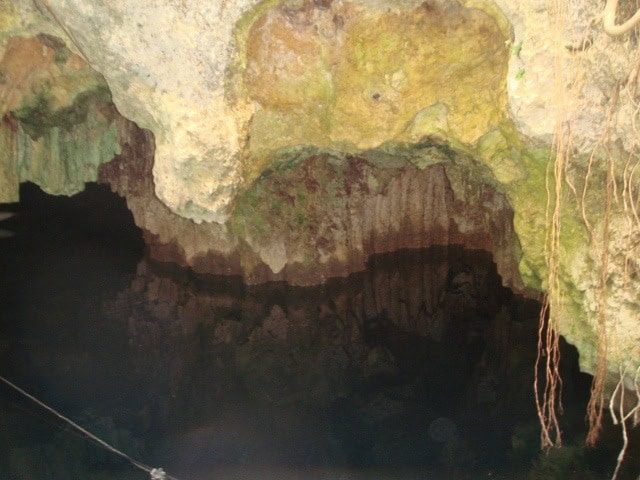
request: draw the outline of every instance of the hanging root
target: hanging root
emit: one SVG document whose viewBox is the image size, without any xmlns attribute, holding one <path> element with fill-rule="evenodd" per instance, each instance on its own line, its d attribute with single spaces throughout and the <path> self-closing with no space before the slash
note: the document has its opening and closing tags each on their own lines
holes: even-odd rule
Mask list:
<svg viewBox="0 0 640 480">
<path fill-rule="evenodd" d="M 541 449 L 546 450 L 554 446 L 561 446 L 562 442 L 558 416 L 562 411 L 561 393 L 562 389 L 562 381 L 560 373 L 560 336 L 555 319 L 559 318 L 562 304 L 561 288 L 559 279 L 560 263 L 560 243 L 562 188 L 562 180 L 566 155 L 566 147 L 563 134 L 556 137 L 556 155 L 553 163 L 554 167 L 553 177 L 555 181 L 555 188 L 553 195 L 555 202 L 550 221 L 546 220 L 550 227 L 547 245 L 548 280 L 548 293 L 544 300 L 539 319 L 537 354 L 534 375 L 534 390 L 537 412 L 541 427 Z M 552 196 L 547 182 L 547 213 L 550 209 L 550 200 Z M 539 374 L 544 370 L 544 385 L 541 389 L 542 381 Z"/>
<path fill-rule="evenodd" d="M 549 312 L 549 301 L 545 298 L 540 316 L 538 335 L 538 352 L 536 360 L 534 376 L 534 389 L 537 412 L 541 427 L 541 449 L 546 450 L 554 446 L 561 446 L 562 440 L 558 417 L 562 412 L 561 392 L 562 384 L 559 368 L 560 358 L 559 339 L 560 335 L 557 330 L 550 325 Z M 541 379 L 539 377 L 543 363 L 545 377 L 542 392 L 540 390 Z"/>
<path fill-rule="evenodd" d="M 563 196 L 563 186 L 567 179 L 566 173 L 573 147 L 564 73 L 565 69 L 564 61 L 560 47 L 554 56 L 555 83 L 556 127 L 554 138 L 554 159 L 550 161 L 546 178 L 547 207 L 545 223 L 549 226 L 545 246 L 545 255 L 547 263 L 547 294 L 544 300 L 539 319 L 537 354 L 534 375 L 534 390 L 537 412 L 541 427 L 541 449 L 546 450 L 554 446 L 561 446 L 562 440 L 558 417 L 562 412 L 562 381 L 560 373 L 560 336 L 556 319 L 561 318 L 563 299 L 560 277 L 561 267 L 561 223 Z M 548 0 L 547 6 L 553 21 L 553 30 L 557 45 L 563 45 L 562 35 L 566 16 L 566 3 L 560 0 Z"/>
<path fill-rule="evenodd" d="M 607 0 L 602 16 L 603 22 L 603 27 L 606 33 L 612 36 L 619 36 L 633 29 L 640 21 L 640 10 L 636 11 L 635 14 L 621 25 L 616 25 L 616 13 L 618 4 L 618 0 Z"/>
<path fill-rule="evenodd" d="M 602 246 L 599 285 L 599 296 L 597 361 L 595 375 L 592 383 L 590 399 L 587 408 L 589 423 L 589 430 L 586 441 L 588 445 L 593 446 L 597 441 L 601 429 L 604 406 L 604 391 L 607 372 L 607 333 L 606 329 L 607 317 L 607 290 L 611 213 L 614 185 L 615 181 L 613 161 L 611 155 L 607 155 L 606 197 L 602 236 Z"/>
<path fill-rule="evenodd" d="M 609 409 L 614 425 L 620 424 L 622 429 L 623 445 L 618 455 L 615 469 L 611 480 L 617 480 L 623 460 L 627 451 L 629 442 L 627 421 L 633 417 L 632 427 L 637 426 L 640 421 L 640 384 L 639 380 L 640 374 L 640 366 L 636 371 L 634 379 L 634 387 L 636 398 L 636 402 L 635 406 L 625 413 L 625 391 L 624 380 L 627 370 L 620 367 L 620 377 L 609 402 Z M 618 399 L 618 403 L 616 408 L 616 399 Z"/>
</svg>

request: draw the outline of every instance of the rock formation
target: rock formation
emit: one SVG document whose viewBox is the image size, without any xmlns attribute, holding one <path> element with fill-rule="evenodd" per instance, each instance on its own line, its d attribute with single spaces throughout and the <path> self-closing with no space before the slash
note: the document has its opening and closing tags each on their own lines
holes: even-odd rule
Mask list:
<svg viewBox="0 0 640 480">
<path fill-rule="evenodd" d="M 249 284 L 281 279 L 296 284 L 311 284 L 362 269 L 369 255 L 398 249 L 457 243 L 491 252 L 505 284 L 521 292 L 548 291 L 548 235 L 555 202 L 560 274 L 552 279 L 564 293 L 555 305 L 561 333 L 580 349 L 582 369 L 595 371 L 598 339 L 609 338 L 608 370 L 616 375 L 620 366 L 632 376 L 640 362 L 638 259 L 637 145 L 638 63 L 635 32 L 612 38 L 599 26 L 597 4 L 582 0 L 554 9 L 537 0 L 375 0 L 198 1 L 187 3 L 174 0 L 19 0 L 0 4 L 0 202 L 16 201 L 19 182 L 34 181 L 51 193 L 69 195 L 82 189 L 85 182 L 101 180 L 126 198 L 154 258 L 191 267 L 201 273 L 241 273 Z M 554 173 L 552 160 L 568 154 L 570 160 Z M 628 17 L 635 12 L 621 4 L 619 14 Z"/>
</svg>

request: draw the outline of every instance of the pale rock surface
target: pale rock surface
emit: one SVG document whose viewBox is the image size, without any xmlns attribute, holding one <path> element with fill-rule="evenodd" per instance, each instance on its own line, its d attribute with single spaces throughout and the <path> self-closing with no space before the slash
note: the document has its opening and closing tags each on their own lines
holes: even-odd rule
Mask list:
<svg viewBox="0 0 640 480">
<path fill-rule="evenodd" d="M 463 141 L 474 141 L 498 122 L 504 99 L 501 94 L 504 25 L 479 9 L 466 9 L 454 3 L 438 1 L 422 9 L 418 0 L 399 2 L 333 2 L 326 5 L 289 2 L 277 7 L 277 2 L 233 1 L 189 3 L 157 0 L 118 0 L 107 3 L 82 0 L 47 0 L 39 8 L 62 31 L 61 35 L 106 79 L 119 112 L 155 134 L 156 148 L 154 171 L 155 193 L 174 213 L 196 221 L 225 222 L 238 189 L 257 177 L 266 165 L 257 149 L 273 149 L 301 144 L 321 145 L 354 150 L 371 148 L 391 139 L 400 138 L 414 115 L 443 96 L 450 109 L 450 129 Z M 491 75 L 476 76 L 476 63 L 486 64 Z M 390 69 L 400 55 L 407 67 Z M 431 37 L 427 43 L 411 40 L 423 33 Z M 452 78 L 457 77 L 467 86 L 453 89 Z M 448 63 L 448 72 L 440 78 L 438 69 Z M 246 148 L 255 158 L 242 161 Z M 372 35 L 371 25 L 377 23 L 379 35 Z M 363 50 L 362 40 L 376 44 Z M 447 27 L 445 19 L 453 20 L 455 29 Z M 416 136 L 415 125 L 407 139 Z M 491 54 L 500 51 L 494 63 Z"/>
<path fill-rule="evenodd" d="M 508 0 L 494 0 L 508 18 L 513 30 L 512 53 L 509 64 L 508 82 L 509 110 L 520 132 L 528 137 L 550 143 L 555 133 L 557 118 L 571 122 L 572 142 L 578 153 L 590 155 L 606 128 L 608 103 L 614 94 L 616 83 L 625 86 L 634 65 L 640 60 L 629 36 L 613 38 L 604 33 L 599 18 L 605 3 L 586 0 L 571 0 L 565 3 L 563 13 L 558 16 L 549 13 L 548 4 L 545 0 L 512 1 Z M 622 94 L 619 101 L 621 110 L 615 121 L 612 140 L 621 140 L 628 152 L 638 136 L 632 124 L 635 108 L 633 96 Z M 555 78 L 555 55 L 560 57 L 566 81 L 556 86 Z M 563 38 L 555 38 L 553 31 L 556 25 Z"/>
<path fill-rule="evenodd" d="M 635 33 L 613 38 L 604 33 L 599 18 L 605 3 L 582 0 L 566 1 L 561 17 L 551 15 L 544 0 L 519 1 L 495 0 L 513 25 L 514 37 L 508 79 L 509 109 L 520 133 L 549 145 L 553 140 L 558 120 L 571 127 L 572 153 L 585 156 L 596 154 L 595 171 L 603 169 L 604 147 L 613 151 L 618 162 L 619 188 L 623 188 L 623 164 L 635 148 L 640 138 L 637 129 L 638 54 Z M 640 313 L 640 292 L 636 279 L 639 270 L 637 244 L 640 228 L 629 214 L 630 204 L 614 206 L 611 221 L 607 275 L 606 301 L 601 288 L 602 238 L 605 197 L 605 175 L 595 174 L 589 185 L 590 206 L 585 210 L 596 234 L 590 245 L 582 228 L 563 226 L 568 243 L 573 243 L 574 247 L 563 251 L 566 274 L 562 279 L 569 293 L 560 316 L 560 331 L 568 340 L 579 347 L 581 367 L 586 371 L 594 372 L 597 359 L 596 346 L 600 322 L 605 322 L 608 341 L 609 368 L 613 378 L 619 376 L 618 366 L 626 371 L 628 387 L 640 360 L 640 332 L 638 320 Z M 556 84 L 554 66 L 556 54 L 563 65 L 564 83 Z M 628 19 L 635 10 L 631 3 L 626 7 L 622 4 L 618 7 L 620 19 Z M 579 186 L 586 170 L 581 164 L 574 178 Z M 563 38 L 555 39 L 550 26 L 556 22 Z M 568 192 L 569 201 L 577 204 L 578 200 Z M 620 145 L 624 151 L 610 146 L 614 144 Z M 610 111 L 612 103 L 616 104 L 616 111 Z"/>
</svg>

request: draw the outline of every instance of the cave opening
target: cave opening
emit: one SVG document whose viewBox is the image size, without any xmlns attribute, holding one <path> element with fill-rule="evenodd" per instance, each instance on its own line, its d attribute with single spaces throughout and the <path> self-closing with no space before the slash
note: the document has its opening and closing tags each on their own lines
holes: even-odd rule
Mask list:
<svg viewBox="0 0 640 480">
<path fill-rule="evenodd" d="M 21 203 L 6 207 L 19 213 L 3 224 L 17 235 L 0 240 L 1 288 L 0 361 L 4 375 L 132 457 L 164 468 L 178 478 L 463 478 L 608 478 L 620 443 L 617 437 L 592 452 L 582 449 L 590 377 L 579 372 L 577 350 L 563 343 L 564 434 L 569 447 L 560 458 L 539 455 L 539 432 L 532 387 L 540 304 L 504 287 L 490 252 L 453 245 L 403 250 L 370 256 L 366 270 L 310 287 L 295 287 L 281 281 L 247 286 L 240 277 L 199 275 L 182 268 L 145 259 L 143 241 L 124 200 L 102 185 L 88 184 L 86 191 L 71 198 L 49 196 L 31 183 L 21 186 Z M 2 384 L 0 388 L 1 428 L 0 477 L 21 479 L 106 478 L 146 478 L 142 472 L 76 434 L 63 423 Z"/>
</svg>

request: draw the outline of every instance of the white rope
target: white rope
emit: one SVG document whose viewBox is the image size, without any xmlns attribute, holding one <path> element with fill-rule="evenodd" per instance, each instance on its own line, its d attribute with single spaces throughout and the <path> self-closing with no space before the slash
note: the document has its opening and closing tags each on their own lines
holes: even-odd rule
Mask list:
<svg viewBox="0 0 640 480">
<path fill-rule="evenodd" d="M 0 375 L 0 380 L 37 404 L 49 412 L 68 423 L 76 429 L 109 451 L 125 459 L 138 468 L 150 474 L 151 480 L 178 480 L 178 479 L 165 473 L 163 469 L 159 468 L 153 468 L 141 462 L 135 460 L 126 454 L 110 445 L 68 418 L 16 385 Z"/>
</svg>

